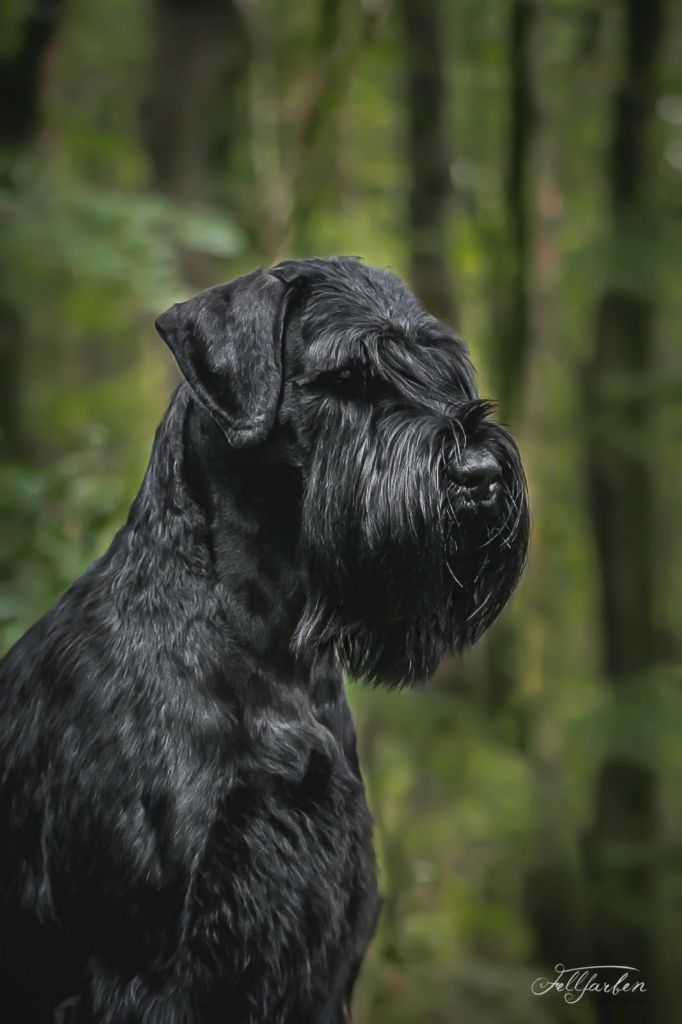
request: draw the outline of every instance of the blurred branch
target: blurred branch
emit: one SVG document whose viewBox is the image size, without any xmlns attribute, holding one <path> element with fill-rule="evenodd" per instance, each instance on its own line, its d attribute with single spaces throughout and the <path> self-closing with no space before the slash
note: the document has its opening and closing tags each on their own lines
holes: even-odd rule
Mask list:
<svg viewBox="0 0 682 1024">
<path fill-rule="evenodd" d="M 393 0 L 386 0 L 381 6 L 361 9 L 357 24 L 349 28 L 343 16 L 358 9 L 355 4 L 348 5 L 339 0 L 322 0 L 312 53 L 305 107 L 297 115 L 292 137 L 288 143 L 282 99 L 283 85 L 278 79 L 278 49 L 282 45 L 263 0 L 238 0 L 249 38 L 249 76 L 250 150 L 256 184 L 250 232 L 264 260 L 273 260 L 285 251 L 304 252 L 308 248 L 311 223 L 322 190 L 329 186 L 331 155 L 334 151 L 331 129 L 336 120 L 359 57 L 384 22 Z"/>
<path fill-rule="evenodd" d="M 305 250 L 309 243 L 311 221 L 329 157 L 328 146 L 332 145 L 331 130 L 336 121 L 344 97 L 350 85 L 357 63 L 366 47 L 379 33 L 393 4 L 393 0 L 380 0 L 375 4 L 362 6 L 357 24 L 348 32 L 342 31 L 341 14 L 350 7 L 341 0 L 322 0 L 317 40 L 316 65 L 310 89 L 311 98 L 302 119 L 295 144 L 291 164 L 292 200 L 292 216 L 288 239 L 296 252 Z"/>
<path fill-rule="evenodd" d="M 291 216 L 291 194 L 283 166 L 283 146 L 281 89 L 278 75 L 277 58 L 279 25 L 273 22 L 263 0 L 237 0 L 249 42 L 249 57 L 247 74 L 249 147 L 255 182 L 256 200 L 248 218 L 248 229 L 256 248 L 264 258 L 271 258 L 274 240 L 282 237 Z"/>
</svg>

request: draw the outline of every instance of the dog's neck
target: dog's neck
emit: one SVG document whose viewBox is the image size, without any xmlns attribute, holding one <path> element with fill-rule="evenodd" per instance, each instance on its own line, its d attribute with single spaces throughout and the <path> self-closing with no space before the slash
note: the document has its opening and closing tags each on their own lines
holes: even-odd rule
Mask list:
<svg viewBox="0 0 682 1024">
<path fill-rule="evenodd" d="M 158 431 L 148 472 L 140 492 L 132 508 L 129 523 L 135 528 L 152 533 L 155 541 L 192 559 L 193 575 L 206 580 L 206 585 L 219 593 L 230 646 L 239 646 L 248 660 L 261 665 L 269 663 L 278 675 L 298 675 L 303 667 L 291 653 L 292 641 L 305 601 L 303 572 L 299 561 L 298 536 L 302 482 L 298 473 L 287 466 L 259 461 L 252 451 L 233 451 L 209 414 L 193 399 L 187 385 L 180 386 Z"/>
</svg>

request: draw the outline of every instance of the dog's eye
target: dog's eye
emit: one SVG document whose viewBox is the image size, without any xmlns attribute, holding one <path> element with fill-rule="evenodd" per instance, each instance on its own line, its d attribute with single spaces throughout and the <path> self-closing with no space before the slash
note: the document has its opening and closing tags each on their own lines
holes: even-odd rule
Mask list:
<svg viewBox="0 0 682 1024">
<path fill-rule="evenodd" d="M 367 394 L 373 379 L 371 372 L 368 367 L 362 364 L 353 364 L 330 370 L 324 371 L 316 375 L 310 383 L 315 388 L 344 397 L 355 397 Z"/>
</svg>

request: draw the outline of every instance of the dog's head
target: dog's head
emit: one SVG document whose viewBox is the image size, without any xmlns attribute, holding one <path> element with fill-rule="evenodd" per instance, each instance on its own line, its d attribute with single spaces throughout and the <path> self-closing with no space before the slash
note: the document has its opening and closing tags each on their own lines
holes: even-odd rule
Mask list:
<svg viewBox="0 0 682 1024">
<path fill-rule="evenodd" d="M 306 569 L 307 605 L 295 641 L 301 650 L 333 645 L 351 675 L 401 684 L 429 677 L 445 654 L 473 643 L 495 619 L 513 591 L 523 567 L 530 528 L 525 482 L 517 447 L 507 431 L 489 420 L 490 404 L 479 399 L 466 348 L 449 328 L 425 312 L 398 277 L 350 258 L 291 260 L 207 291 L 161 316 L 156 325 L 198 398 L 218 422 L 232 448 L 254 447 L 254 457 L 284 458 L 300 468 L 303 482 L 301 554 Z"/>
</svg>

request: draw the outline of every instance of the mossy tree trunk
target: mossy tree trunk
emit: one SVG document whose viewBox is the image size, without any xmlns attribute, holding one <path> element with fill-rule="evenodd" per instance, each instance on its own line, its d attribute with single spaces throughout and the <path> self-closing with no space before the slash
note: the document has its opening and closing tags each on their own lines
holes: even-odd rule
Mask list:
<svg viewBox="0 0 682 1024">
<path fill-rule="evenodd" d="M 594 351 L 586 375 L 588 410 L 587 467 L 591 513 L 602 593 L 604 669 L 610 688 L 613 733 L 606 741 L 617 739 L 619 711 L 633 699 L 653 716 L 655 701 L 650 671 L 658 656 L 653 614 L 655 580 L 652 546 L 655 530 L 651 450 L 653 401 L 649 384 L 655 361 L 653 308 L 655 283 L 645 267 L 640 267 L 635 278 L 624 272 L 622 259 L 643 232 L 653 231 L 653 220 L 646 202 L 650 151 L 648 137 L 653 115 L 657 63 L 663 31 L 662 0 L 626 0 L 623 72 L 613 100 L 613 127 L 606 168 L 612 207 L 612 268 L 596 310 Z M 657 782 L 653 748 L 630 754 L 608 751 L 599 775 L 594 822 L 587 838 L 587 861 L 594 900 L 593 930 L 595 962 L 632 965 L 649 988 L 649 996 L 629 1002 L 606 998 L 597 1005 L 601 1024 L 657 1021 L 654 968 L 655 868 L 653 856 L 657 833 Z"/>
<path fill-rule="evenodd" d="M 40 128 L 42 84 L 45 65 L 56 35 L 62 10 L 61 0 L 42 0 L 42 2 L 28 5 L 26 15 L 18 28 L 16 42 L 9 50 L 0 49 L 0 187 L 8 200 L 11 217 L 11 197 L 16 185 L 16 173 L 20 158 L 33 141 Z M 24 318 L 0 283 L 0 451 L 7 456 L 19 455 L 21 444 L 21 380 L 22 350 L 26 342 Z M 8 276 L 4 271 L 5 251 L 0 247 L 0 278 L 4 283 Z"/>
</svg>

